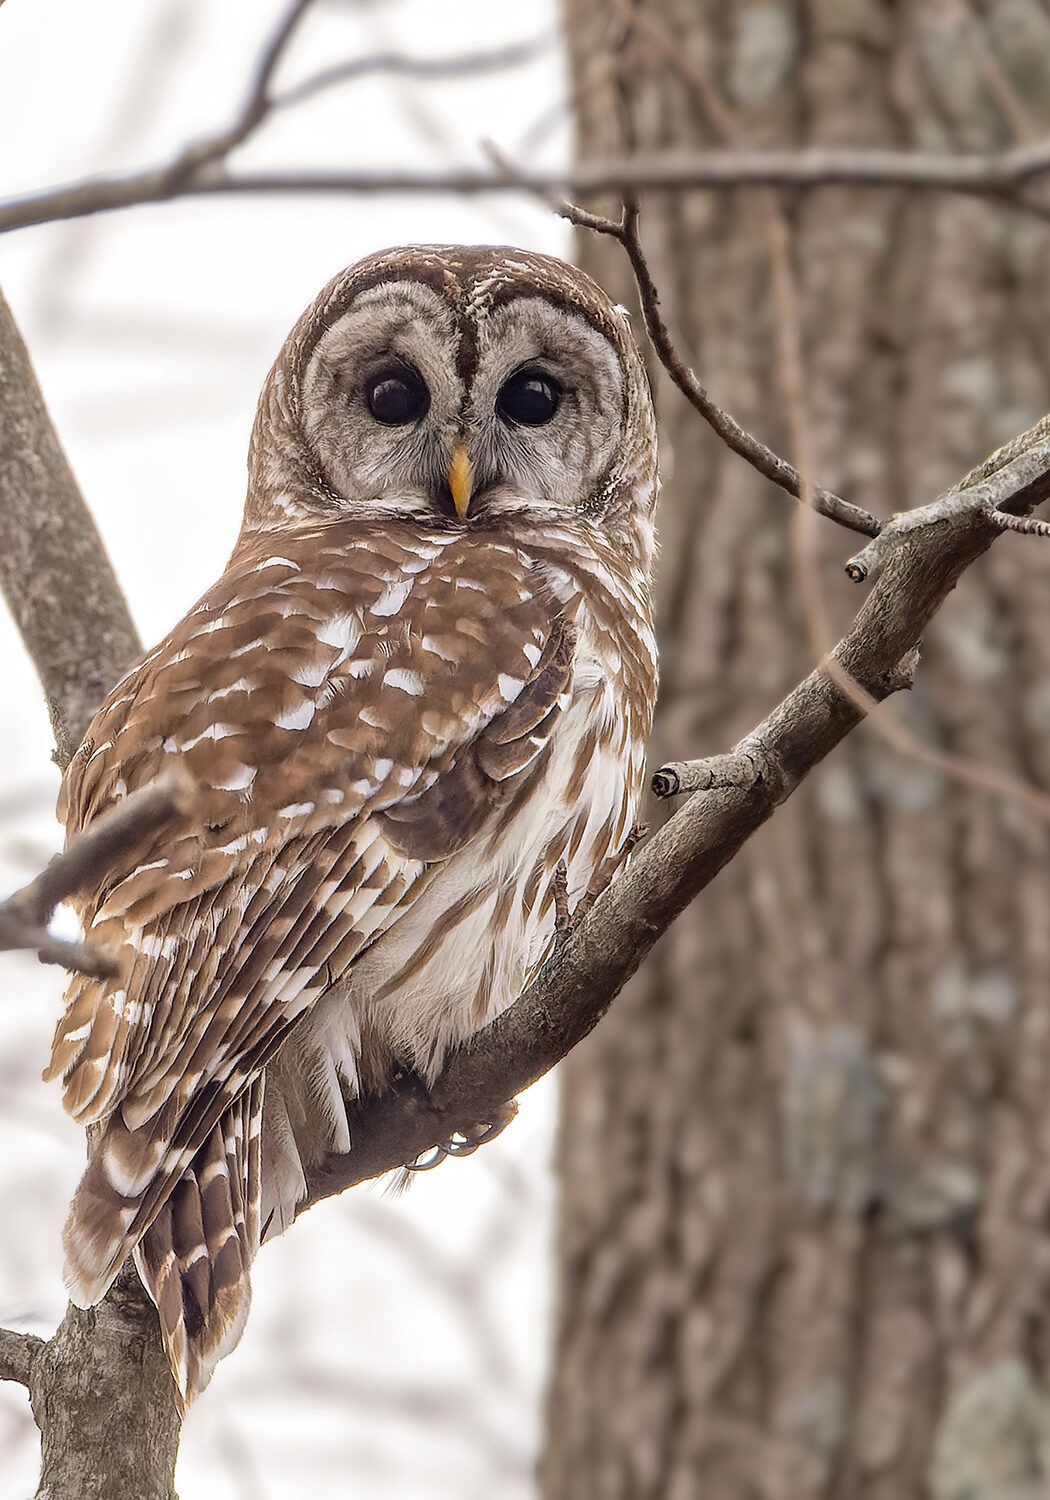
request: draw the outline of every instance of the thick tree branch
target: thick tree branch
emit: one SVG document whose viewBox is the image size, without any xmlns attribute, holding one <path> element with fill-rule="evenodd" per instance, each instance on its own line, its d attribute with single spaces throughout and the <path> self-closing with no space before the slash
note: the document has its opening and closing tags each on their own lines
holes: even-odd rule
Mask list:
<svg viewBox="0 0 1050 1500">
<path fill-rule="evenodd" d="M 137 172 L 97 177 L 0 202 L 0 232 L 140 205 L 200 195 L 458 193 L 554 192 L 575 196 L 698 189 L 725 191 L 758 186 L 812 189 L 828 185 L 946 191 L 993 198 L 1043 218 L 1049 211 L 1030 191 L 1050 172 L 1050 141 L 990 154 L 827 149 L 795 152 L 752 152 L 718 149 L 702 153 L 647 153 L 624 159 L 583 163 L 569 170 L 527 171 L 513 177 L 472 166 L 438 173 L 399 169 L 323 172 L 310 169 L 232 174 L 221 165 L 226 153 L 215 148 L 231 136 L 227 132 L 180 153 L 167 164 Z"/>
<path fill-rule="evenodd" d="M 101 699 L 141 649 L 132 619 L 102 543 L 49 418 L 25 348 L 6 303 L 0 295 L 0 585 L 40 677 L 56 738 L 56 760 L 64 767 L 80 741 Z"/>
<path fill-rule="evenodd" d="M 154 1308 L 129 1263 L 101 1303 L 86 1310 L 71 1305 L 53 1338 L 33 1353 L 28 1381 L 34 1416 L 41 1431 L 41 1477 L 37 1500 L 78 1500 L 88 1496 L 111 1500 L 176 1500 L 173 1477 L 180 1427 L 175 1391 Z"/>
<path fill-rule="evenodd" d="M 354 1102 L 349 1108 L 353 1152 L 330 1160 L 311 1174 L 305 1206 L 417 1157 L 434 1144 L 494 1116 L 504 1102 L 539 1078 L 593 1028 L 660 935 L 813 769 L 864 716 L 864 710 L 823 667 L 816 668 L 730 755 L 716 757 L 706 791 L 694 796 L 634 857 L 631 864 L 554 953 L 516 1004 L 452 1056 L 430 1091 L 409 1077 L 382 1098 Z M 970 486 L 913 513 L 882 542 L 878 578 L 852 626 L 832 654 L 832 662 L 876 702 L 907 683 L 923 631 L 964 570 L 1000 535 L 988 508 L 1025 509 L 1050 496 L 1050 419 L 1046 419 L 967 476 Z M 664 778 L 695 762 L 659 771 Z"/>
<path fill-rule="evenodd" d="M 30 1386 L 34 1360 L 45 1345 L 45 1341 L 37 1336 L 21 1333 L 5 1328 L 0 1328 L 0 1379 Z"/>
</svg>

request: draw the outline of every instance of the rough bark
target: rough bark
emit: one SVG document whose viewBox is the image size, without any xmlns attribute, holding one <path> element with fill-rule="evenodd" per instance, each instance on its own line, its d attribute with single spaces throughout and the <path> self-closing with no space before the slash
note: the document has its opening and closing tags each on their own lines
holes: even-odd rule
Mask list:
<svg viewBox="0 0 1050 1500">
<path fill-rule="evenodd" d="M 563 1185 L 557 1337 L 543 1482 L 547 1500 L 803 1500 L 1044 1495 L 1050 1482 L 1050 1169 L 1045 1144 L 1050 1135 L 1050 837 L 1045 823 L 903 759 L 863 731 L 833 756 L 667 935 L 598 1030 L 567 1060 L 559 1157 Z M 1046 226 L 976 202 L 834 188 L 782 200 L 795 233 L 819 482 L 880 515 L 908 507 L 1049 406 Z M 645 6 L 736 111 L 742 146 L 1000 148 L 1026 120 L 1045 133 L 1050 117 L 1046 7 L 990 1 L 974 6 L 649 0 Z M 659 606 L 665 681 L 651 764 L 726 749 L 808 664 L 783 500 L 717 444 L 661 377 L 656 384 L 666 440 Z M 973 569 L 929 632 L 908 719 L 932 744 L 1049 784 L 1045 554 L 1009 541 Z M 654 197 L 644 205 L 644 233 L 665 310 L 716 400 L 782 451 L 768 266 L 754 194 Z M 566 0 L 584 159 L 703 146 L 711 137 L 696 97 L 653 46 L 623 38 L 622 6 Z M 628 275 L 615 244 L 582 237 L 581 263 L 627 302 Z M 821 560 L 844 558 L 849 545 L 818 521 Z M 839 619 L 844 585 L 824 566 L 829 609 Z M 629 64 L 618 86 L 603 69 L 617 47 Z"/>
<path fill-rule="evenodd" d="M 175 1500 L 173 1474 L 181 1421 L 173 1397 L 174 1388 L 154 1309 L 134 1272 L 127 1267 L 103 1302 L 87 1310 L 70 1306 L 55 1336 L 38 1350 L 31 1362 L 29 1387 L 35 1420 L 41 1431 L 41 1477 L 36 1500 L 171 1500 Z"/>
<path fill-rule="evenodd" d="M 25 348 L 5 300 L 0 293 L 0 585 L 41 678 L 56 740 L 56 758 L 63 768 L 75 750 L 101 700 L 141 649 L 128 608 L 48 414 Z"/>
</svg>

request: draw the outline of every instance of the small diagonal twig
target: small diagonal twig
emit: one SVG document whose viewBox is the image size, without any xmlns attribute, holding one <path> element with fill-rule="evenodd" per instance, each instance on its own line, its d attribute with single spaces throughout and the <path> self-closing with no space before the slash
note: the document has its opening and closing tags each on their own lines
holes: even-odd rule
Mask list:
<svg viewBox="0 0 1050 1500">
<path fill-rule="evenodd" d="M 227 128 L 189 146 L 176 157 L 169 170 L 171 181 L 176 182 L 192 177 L 208 164 L 221 162 L 253 133 L 277 106 L 278 102 L 271 94 L 271 86 L 275 73 L 297 27 L 313 0 L 293 0 L 276 27 L 257 62 L 255 73 L 244 104 Z"/>
<path fill-rule="evenodd" d="M 865 535 L 876 535 L 880 524 L 877 519 L 831 492 L 805 483 L 803 475 L 745 430 L 715 404 L 690 367 L 682 359 L 659 310 L 659 297 L 641 244 L 638 202 L 625 199 L 621 243 L 630 259 L 649 336 L 662 363 L 683 394 L 730 447 L 803 505 Z M 740 132 L 734 112 L 702 69 L 694 63 L 661 18 L 624 0 L 614 0 L 614 7 L 629 26 L 637 30 L 688 88 L 717 144 L 735 148 L 740 146 Z M 782 211 L 772 189 L 758 190 L 762 227 L 768 243 L 774 279 L 784 263 L 787 237 Z"/>
<path fill-rule="evenodd" d="M 740 425 L 731 415 L 718 406 L 681 356 L 659 309 L 659 295 L 639 237 L 640 216 L 637 201 L 626 197 L 619 222 L 585 209 L 564 199 L 541 192 L 553 210 L 575 226 L 611 237 L 623 247 L 632 267 L 647 333 L 658 357 L 677 387 L 729 448 L 782 489 L 801 500 L 801 481 L 798 471 Z M 876 517 L 827 490 L 814 489 L 809 500 L 815 510 L 851 530 L 874 538 L 881 528 Z M 517 168 L 491 141 L 485 141 L 482 148 L 507 181 L 522 180 Z"/>
<path fill-rule="evenodd" d="M 24 923 L 16 916 L 0 907 L 0 951 L 35 951 L 41 963 L 56 965 L 93 978 L 113 978 L 119 973 L 119 966 L 114 956 L 100 946 L 83 942 L 69 941 L 52 936 L 45 928 Z"/>
<path fill-rule="evenodd" d="M 775 453 L 714 402 L 693 371 L 684 361 L 660 313 L 658 292 L 640 241 L 638 206 L 628 204 L 619 223 L 566 202 L 558 202 L 557 211 L 574 224 L 613 237 L 623 246 L 632 266 L 647 332 L 659 359 L 679 390 L 729 447 L 773 483 L 797 499 L 802 499 L 802 481 L 796 468 Z M 812 489 L 812 509 L 849 529 L 871 537 L 878 535 L 880 523 L 876 517 L 824 488 Z"/>
<path fill-rule="evenodd" d="M 1038 134 L 1034 119 L 989 44 L 981 21 L 968 0 L 950 0 L 948 9 L 954 12 L 962 28 L 966 44 L 975 65 L 989 93 L 1017 141 L 1033 142 Z"/>
<path fill-rule="evenodd" d="M 35 950 L 42 962 L 52 963 L 95 977 L 111 977 L 117 970 L 111 954 L 93 944 L 61 940 L 46 930 L 58 904 L 103 878 L 118 859 L 141 846 L 171 821 L 191 812 L 196 796 L 196 784 L 186 769 L 177 765 L 153 783 L 133 793 L 112 810 L 96 820 L 61 853 L 34 880 L 0 904 L 0 951 Z"/>
</svg>

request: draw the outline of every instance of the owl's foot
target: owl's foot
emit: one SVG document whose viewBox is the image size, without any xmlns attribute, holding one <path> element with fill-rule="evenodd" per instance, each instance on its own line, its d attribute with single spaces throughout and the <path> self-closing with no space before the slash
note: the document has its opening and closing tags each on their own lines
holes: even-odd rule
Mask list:
<svg viewBox="0 0 1050 1500">
<path fill-rule="evenodd" d="M 581 905 L 584 915 L 625 866 L 634 850 L 648 835 L 649 831 L 648 824 L 634 824 L 628 833 L 621 848 L 615 853 L 610 855 L 602 862 L 593 878 Z"/>
<path fill-rule="evenodd" d="M 518 1111 L 516 1100 L 510 1100 L 498 1109 L 491 1119 L 475 1123 L 461 1131 L 457 1131 L 445 1142 L 434 1146 L 428 1153 L 406 1166 L 405 1170 L 412 1173 L 431 1170 L 447 1158 L 458 1158 L 472 1155 L 478 1148 L 498 1136 L 514 1119 Z"/>
</svg>

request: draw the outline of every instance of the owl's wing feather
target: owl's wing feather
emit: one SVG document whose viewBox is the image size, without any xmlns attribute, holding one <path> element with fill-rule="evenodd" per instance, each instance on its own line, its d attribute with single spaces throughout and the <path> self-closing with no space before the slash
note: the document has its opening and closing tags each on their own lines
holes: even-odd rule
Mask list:
<svg viewBox="0 0 1050 1500">
<path fill-rule="evenodd" d="M 409 907 L 428 865 L 460 849 L 495 815 L 513 782 L 541 757 L 558 715 L 572 663 L 572 600 L 555 598 L 516 549 L 462 539 L 434 547 L 425 565 L 404 576 L 420 545 L 414 536 L 384 566 L 344 528 L 329 527 L 295 540 L 299 551 L 273 561 L 248 552 L 166 642 L 116 689 L 71 768 L 66 787 L 69 828 L 81 828 L 118 796 L 153 778 L 169 755 L 179 755 L 202 784 L 203 812 L 196 822 L 108 877 L 83 905 L 92 938 L 119 950 L 125 971 L 120 982 L 73 981 L 48 1076 L 63 1076 L 69 1111 L 103 1127 L 73 1209 L 67 1242 L 76 1286 L 87 1301 L 99 1296 L 233 1100 L 253 1081 L 304 1010 Z"/>
</svg>

